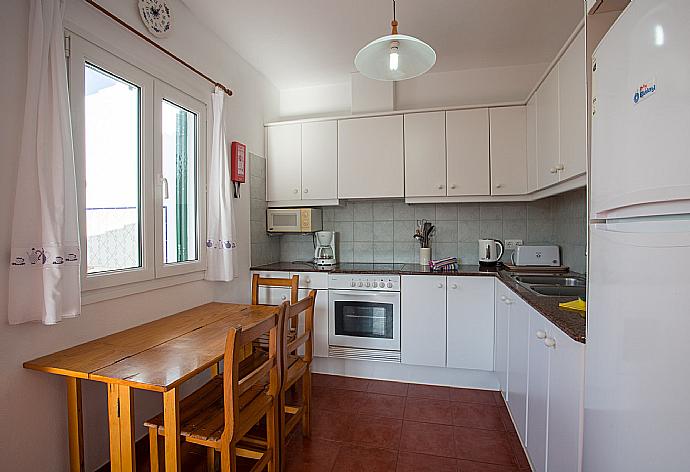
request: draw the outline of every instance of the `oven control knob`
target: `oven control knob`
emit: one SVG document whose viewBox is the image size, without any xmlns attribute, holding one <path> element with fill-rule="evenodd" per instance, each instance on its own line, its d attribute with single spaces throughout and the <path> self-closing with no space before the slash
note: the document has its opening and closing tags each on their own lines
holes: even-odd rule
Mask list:
<svg viewBox="0 0 690 472">
<path fill-rule="evenodd" d="M 388 282 L 387 284 L 387 288 L 393 288 L 393 284 L 392 282 Z"/>
<path fill-rule="evenodd" d="M 350 285 L 352 286 L 350 287 L 355 287 L 356 285 L 357 284 L 353 281 L 351 281 Z"/>
<path fill-rule="evenodd" d="M 358 287 L 362 287 L 363 285 L 363 284 L 361 281 L 357 283 Z"/>
<path fill-rule="evenodd" d="M 378 282 L 374 281 L 373 283 L 373 287 L 376 288 L 378 288 Z"/>
<path fill-rule="evenodd" d="M 366 287 L 370 287 L 371 286 L 370 282 L 366 282 L 365 285 Z"/>
</svg>

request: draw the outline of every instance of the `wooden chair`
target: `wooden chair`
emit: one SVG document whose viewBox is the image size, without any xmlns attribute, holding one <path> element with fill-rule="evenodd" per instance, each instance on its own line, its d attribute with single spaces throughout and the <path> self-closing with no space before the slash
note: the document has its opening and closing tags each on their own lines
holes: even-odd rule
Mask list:
<svg viewBox="0 0 690 472">
<path fill-rule="evenodd" d="M 299 276 L 295 275 L 288 279 L 278 278 L 268 278 L 260 277 L 259 274 L 254 274 L 252 278 L 252 299 L 251 304 L 255 305 L 259 305 L 259 286 L 278 287 L 290 287 L 290 305 L 298 302 L 298 294 Z"/>
<path fill-rule="evenodd" d="M 311 436 L 311 375 L 310 368 L 313 356 L 313 336 L 314 306 L 317 290 L 311 290 L 307 297 L 287 308 L 283 321 L 280 344 L 281 352 L 282 382 L 279 397 L 280 407 L 280 436 L 281 470 L 285 470 L 286 464 L 286 442 L 289 435 L 301 421 L 302 427 L 302 433 L 306 438 Z M 294 405 L 288 405 L 287 392 L 301 380 L 301 398 L 296 401 Z M 304 331 L 294 338 L 290 339 L 291 326 L 297 326 L 299 322 L 299 316 L 304 312 Z M 300 356 L 297 351 L 303 346 L 304 353 Z"/>
<path fill-rule="evenodd" d="M 263 471 L 267 466 L 269 472 L 278 472 L 280 463 L 278 446 L 280 442 L 278 408 L 282 369 L 280 361 L 279 341 L 284 319 L 289 303 L 285 302 L 281 305 L 279 314 L 245 331 L 240 328 L 229 329 L 226 341 L 222 375 L 215 376 L 206 384 L 180 401 L 180 431 L 183 440 L 208 447 L 208 469 L 215 470 L 215 451 L 220 451 L 222 472 L 236 472 L 238 457 L 256 460 L 251 468 L 252 472 Z M 240 359 L 243 347 L 267 333 L 269 334 L 268 352 L 264 361 L 245 375 L 240 374 Z M 148 427 L 151 449 L 151 471 L 158 471 L 158 435 L 164 435 L 163 415 L 160 414 L 144 423 Z M 246 436 L 265 417 L 266 440 L 259 440 Z"/>
</svg>

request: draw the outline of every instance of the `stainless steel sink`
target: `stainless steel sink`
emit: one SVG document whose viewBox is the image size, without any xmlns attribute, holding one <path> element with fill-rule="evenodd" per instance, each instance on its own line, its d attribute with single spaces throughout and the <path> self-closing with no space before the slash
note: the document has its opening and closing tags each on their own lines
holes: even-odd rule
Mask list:
<svg viewBox="0 0 690 472">
<path fill-rule="evenodd" d="M 561 276 L 539 275 L 519 275 L 514 277 L 515 280 L 524 284 L 529 284 L 565 286 L 575 286 L 582 287 L 586 286 L 586 280 L 583 278 L 572 276 Z"/>
<path fill-rule="evenodd" d="M 530 285 L 527 289 L 540 295 L 556 297 L 578 297 L 584 299 L 586 298 L 586 287 L 582 286 L 561 286 L 539 285 Z"/>
<path fill-rule="evenodd" d="M 586 278 L 574 275 L 544 274 L 516 273 L 510 275 L 519 285 L 537 295 L 549 297 L 575 297 L 586 298 Z"/>
</svg>

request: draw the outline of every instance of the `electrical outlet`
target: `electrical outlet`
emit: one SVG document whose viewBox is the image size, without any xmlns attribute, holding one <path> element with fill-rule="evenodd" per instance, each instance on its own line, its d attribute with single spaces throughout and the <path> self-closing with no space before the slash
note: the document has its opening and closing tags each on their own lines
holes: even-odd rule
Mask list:
<svg viewBox="0 0 690 472">
<path fill-rule="evenodd" d="M 517 246 L 519 246 L 523 245 L 523 240 L 513 239 L 508 239 L 506 240 L 505 241 L 505 248 L 508 250 L 512 250 L 516 249 Z"/>
</svg>

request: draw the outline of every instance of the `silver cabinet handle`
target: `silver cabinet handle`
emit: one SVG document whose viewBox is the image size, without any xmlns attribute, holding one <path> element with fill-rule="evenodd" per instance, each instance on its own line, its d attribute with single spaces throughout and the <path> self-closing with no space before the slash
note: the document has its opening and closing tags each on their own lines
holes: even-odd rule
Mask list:
<svg viewBox="0 0 690 472">
<path fill-rule="evenodd" d="M 537 340 L 538 339 L 544 339 L 547 337 L 546 332 L 542 330 L 538 330 L 536 333 Z"/>
<path fill-rule="evenodd" d="M 456 284 L 452 284 L 451 287 L 453 289 L 457 289 L 458 287 L 458 285 Z"/>
<path fill-rule="evenodd" d="M 306 194 L 308 193 L 308 189 L 306 188 L 302 191 Z"/>
<path fill-rule="evenodd" d="M 552 338 L 547 337 L 544 339 L 544 343 L 547 347 L 551 348 L 554 348 L 556 344 L 555 340 Z"/>
</svg>

